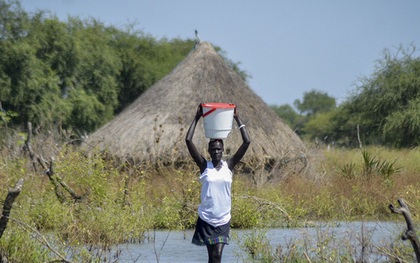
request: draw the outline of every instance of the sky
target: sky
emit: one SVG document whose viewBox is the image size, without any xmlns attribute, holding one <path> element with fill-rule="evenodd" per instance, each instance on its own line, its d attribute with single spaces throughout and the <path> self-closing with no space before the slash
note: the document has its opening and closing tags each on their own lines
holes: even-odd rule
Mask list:
<svg viewBox="0 0 420 263">
<path fill-rule="evenodd" d="M 82 18 L 94 18 L 107 25 L 112 25 L 122 29 L 131 24 L 135 24 L 137 29 L 158 39 L 167 38 L 195 39 L 194 29 L 202 40 L 222 48 L 230 60 L 240 63 L 240 68 L 251 76 L 248 83 L 252 90 L 270 105 L 292 104 L 296 100 L 302 100 L 304 93 L 315 90 L 326 93 L 340 103 L 346 100 L 352 92 L 355 92 L 362 78 L 371 76 L 383 55 L 386 49 L 395 54 L 400 46 L 415 45 L 420 51 L 420 1 L 416 0 L 290 0 L 214 0 L 210 1 L 190 0 L 21 0 L 22 8 L 28 12 L 39 10 L 49 11 L 65 22 L 70 15 Z M 419 57 L 419 51 L 414 54 Z"/>
</svg>

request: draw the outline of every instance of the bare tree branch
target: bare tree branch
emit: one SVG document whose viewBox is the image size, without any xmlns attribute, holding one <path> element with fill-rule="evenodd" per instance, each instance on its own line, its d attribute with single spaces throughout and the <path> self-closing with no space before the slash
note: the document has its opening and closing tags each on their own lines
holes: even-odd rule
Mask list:
<svg viewBox="0 0 420 263">
<path fill-rule="evenodd" d="M 25 141 L 25 145 L 31 159 L 33 163 L 35 171 L 37 171 L 35 163 L 38 162 L 54 187 L 55 193 L 59 201 L 63 203 L 67 200 L 61 188 L 63 188 L 71 195 L 74 200 L 80 200 L 83 198 L 76 194 L 62 179 L 62 178 L 54 174 L 53 165 L 53 158 L 51 158 L 50 163 L 46 161 L 40 156 L 34 152 L 31 146 L 31 142 L 32 126 L 29 121 L 27 125 L 28 133 L 27 140 Z"/>
<path fill-rule="evenodd" d="M 400 206 L 400 208 L 396 208 L 391 204 L 388 206 L 392 213 L 401 214 L 404 216 L 407 225 L 407 229 L 405 233 L 401 236 L 402 240 L 406 240 L 408 239 L 411 243 L 415 252 L 417 260 L 417 262 L 420 262 L 420 243 L 415 231 L 413 222 L 410 211 L 407 205 L 403 200 L 404 199 L 398 199 L 398 202 Z"/>
<path fill-rule="evenodd" d="M 2 216 L 0 219 L 0 238 L 1 238 L 6 228 L 8 223 L 9 217 L 12 207 L 13 204 L 15 200 L 20 193 L 22 189 L 23 183 L 23 179 L 20 179 L 17 183 L 15 187 L 13 189 L 9 189 L 8 194 L 4 203 L 3 207 Z"/>
</svg>

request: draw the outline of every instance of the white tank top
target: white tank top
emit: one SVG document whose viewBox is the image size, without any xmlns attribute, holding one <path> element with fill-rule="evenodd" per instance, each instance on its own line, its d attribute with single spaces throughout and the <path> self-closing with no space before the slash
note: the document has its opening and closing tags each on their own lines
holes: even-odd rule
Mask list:
<svg viewBox="0 0 420 263">
<path fill-rule="evenodd" d="M 201 203 L 198 209 L 199 217 L 204 221 L 215 227 L 228 223 L 231 218 L 231 195 L 232 173 L 228 166 L 227 162 L 222 160 L 222 167 L 218 171 L 213 165 L 211 161 L 207 161 L 207 167 L 200 176 L 200 180 L 202 184 L 201 191 Z"/>
</svg>

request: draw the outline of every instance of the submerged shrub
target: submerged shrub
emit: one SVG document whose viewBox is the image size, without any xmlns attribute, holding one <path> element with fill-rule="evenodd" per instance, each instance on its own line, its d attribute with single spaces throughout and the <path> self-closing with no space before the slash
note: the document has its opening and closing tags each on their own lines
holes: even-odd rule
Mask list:
<svg viewBox="0 0 420 263">
<path fill-rule="evenodd" d="M 10 220 L 8 230 L 5 232 L 0 240 L 0 258 L 2 262 L 48 262 L 51 258 L 51 253 L 49 249 L 39 241 L 37 240 L 37 236 L 33 234 L 31 229 L 25 228 L 24 226 L 20 225 L 12 220 Z"/>
</svg>

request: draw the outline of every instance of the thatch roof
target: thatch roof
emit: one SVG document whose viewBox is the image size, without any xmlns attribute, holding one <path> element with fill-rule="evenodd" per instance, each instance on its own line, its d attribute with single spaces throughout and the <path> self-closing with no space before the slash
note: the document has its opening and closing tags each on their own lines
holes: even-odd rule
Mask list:
<svg viewBox="0 0 420 263">
<path fill-rule="evenodd" d="M 251 140 L 251 145 L 243 160 L 243 162 L 273 159 L 281 160 L 285 163 L 294 158 L 300 158 L 306 151 L 304 145 L 300 139 L 266 104 L 259 96 L 254 93 L 235 71 L 230 69 L 209 43 L 203 42 L 194 49 L 172 72 L 151 87 L 120 114 L 108 123 L 89 136 L 86 141 L 89 145 L 98 147 L 122 158 L 127 158 L 138 161 L 168 160 L 172 161 L 183 160 L 190 158 L 185 144 L 185 136 L 188 128 L 195 115 L 197 107 L 201 102 L 223 102 L 236 104 L 238 113 L 247 127 Z M 235 122 L 232 132 L 225 141 L 225 153 L 236 151 L 242 141 Z M 194 142 L 203 154 L 207 154 L 207 140 L 204 135 L 202 118 L 197 126 L 194 138 Z"/>
</svg>

